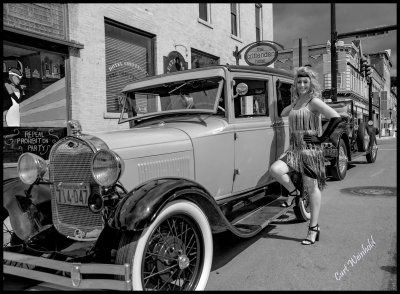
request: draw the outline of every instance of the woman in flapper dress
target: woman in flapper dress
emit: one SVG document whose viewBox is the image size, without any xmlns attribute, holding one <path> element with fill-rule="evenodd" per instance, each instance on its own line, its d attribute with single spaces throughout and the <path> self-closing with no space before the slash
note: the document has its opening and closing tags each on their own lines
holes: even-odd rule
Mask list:
<svg viewBox="0 0 400 294">
<path fill-rule="evenodd" d="M 296 188 L 288 174 L 290 171 L 294 171 L 302 181 L 303 188 L 309 195 L 311 213 L 310 222 L 308 228 L 307 236 L 302 242 L 303 245 L 310 245 L 319 240 L 320 230 L 318 223 L 321 201 L 321 191 L 326 187 L 325 178 L 325 170 L 323 150 L 320 144 L 327 140 L 341 120 L 340 115 L 333 109 L 321 100 L 321 93 L 315 72 L 307 67 L 300 67 L 295 70 L 294 84 L 292 88 L 292 103 L 283 109 L 281 116 L 289 116 L 289 148 L 282 154 L 278 160 L 271 165 L 270 172 L 273 177 L 289 191 L 288 200 L 281 205 L 284 207 L 290 207 L 295 197 L 301 197 L 300 191 Z M 330 120 L 324 132 L 322 131 L 321 114 Z"/>
</svg>

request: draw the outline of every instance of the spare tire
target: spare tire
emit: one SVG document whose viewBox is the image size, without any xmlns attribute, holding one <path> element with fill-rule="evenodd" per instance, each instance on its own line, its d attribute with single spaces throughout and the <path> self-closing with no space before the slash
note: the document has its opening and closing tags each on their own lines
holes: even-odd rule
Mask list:
<svg viewBox="0 0 400 294">
<path fill-rule="evenodd" d="M 366 152 L 369 146 L 369 144 L 370 136 L 369 136 L 367 128 L 365 122 L 360 122 L 357 132 L 357 136 L 356 140 L 358 149 L 358 151 Z"/>
</svg>

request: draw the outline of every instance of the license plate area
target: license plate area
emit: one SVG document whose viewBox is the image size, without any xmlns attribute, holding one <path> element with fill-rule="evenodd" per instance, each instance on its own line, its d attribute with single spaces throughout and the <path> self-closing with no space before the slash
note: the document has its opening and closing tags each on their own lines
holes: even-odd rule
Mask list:
<svg viewBox="0 0 400 294">
<path fill-rule="evenodd" d="M 324 156 L 331 157 L 337 157 L 338 155 L 338 150 L 335 148 L 324 148 L 323 151 Z"/>
<path fill-rule="evenodd" d="M 90 195 L 90 185 L 87 183 L 61 183 L 56 185 L 55 194 L 55 199 L 58 204 L 62 204 L 76 206 L 87 206 L 88 202 L 88 199 Z"/>
</svg>

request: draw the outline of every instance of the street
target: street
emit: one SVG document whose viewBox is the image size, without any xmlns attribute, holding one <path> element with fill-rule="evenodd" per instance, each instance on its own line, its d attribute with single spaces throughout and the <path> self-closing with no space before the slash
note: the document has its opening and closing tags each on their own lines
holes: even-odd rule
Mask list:
<svg viewBox="0 0 400 294">
<path fill-rule="evenodd" d="M 224 233 L 214 236 L 214 255 L 212 269 L 206 290 L 397 290 L 397 252 L 396 245 L 397 175 L 396 138 L 378 138 L 378 157 L 374 164 L 367 164 L 364 157 L 358 158 L 356 162 L 350 164 L 346 177 L 342 182 L 328 181 L 328 186 L 322 195 L 322 204 L 319 222 L 321 229 L 320 241 L 310 246 L 304 246 L 299 243 L 306 237 L 308 223 L 297 223 L 292 212 L 285 215 L 265 228 L 261 233 L 250 239 L 240 239 L 228 233 Z M 21 279 L 7 279 L 3 280 L 3 290 L 46 290 L 43 284 L 34 285 Z"/>
<path fill-rule="evenodd" d="M 329 181 L 327 189 L 323 191 L 319 224 L 321 228 L 320 241 L 310 246 L 304 246 L 300 244 L 307 234 L 307 223 L 298 223 L 294 221 L 294 214 L 288 214 L 278 222 L 274 222 L 258 235 L 248 240 L 241 240 L 229 234 L 222 234 L 214 238 L 214 262 L 206 290 L 397 290 L 396 212 L 397 208 L 396 201 L 397 192 L 396 181 L 397 175 L 396 138 L 385 138 L 378 140 L 378 157 L 374 164 L 367 164 L 364 157 L 358 158 L 355 164 L 350 165 L 345 179 L 339 182 Z M 376 187 L 376 190 L 370 189 L 349 189 L 361 187 Z M 368 247 L 372 240 L 376 243 Z M 372 195 L 360 193 L 364 191 Z"/>
</svg>

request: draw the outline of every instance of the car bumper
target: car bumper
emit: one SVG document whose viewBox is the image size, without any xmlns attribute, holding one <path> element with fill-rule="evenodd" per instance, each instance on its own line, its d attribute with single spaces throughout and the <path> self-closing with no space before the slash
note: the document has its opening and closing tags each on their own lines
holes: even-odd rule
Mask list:
<svg viewBox="0 0 400 294">
<path fill-rule="evenodd" d="M 72 263 L 54 260 L 23 254 L 5 251 L 3 254 L 3 273 L 53 284 L 68 287 L 72 289 L 93 289 L 124 290 L 132 290 L 132 285 L 130 277 L 130 268 L 129 264 L 120 265 L 95 263 L 91 264 Z M 120 275 L 123 280 L 116 280 L 114 275 Z M 86 276 L 90 275 L 90 278 L 83 278 L 84 274 Z M 96 274 L 102 277 L 96 279 Z"/>
</svg>

